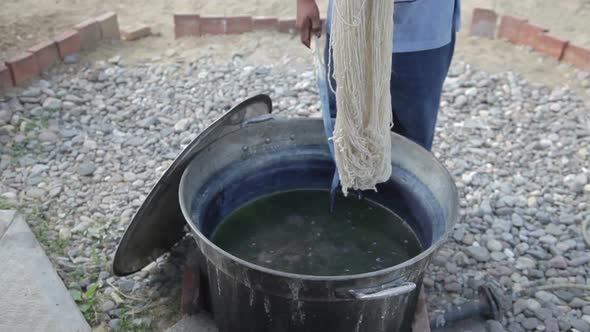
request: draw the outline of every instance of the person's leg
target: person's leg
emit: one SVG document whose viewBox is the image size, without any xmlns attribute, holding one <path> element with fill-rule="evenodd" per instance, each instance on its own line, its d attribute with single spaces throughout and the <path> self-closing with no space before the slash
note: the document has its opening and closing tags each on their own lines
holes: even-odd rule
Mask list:
<svg viewBox="0 0 590 332">
<path fill-rule="evenodd" d="M 391 90 L 393 117 L 394 124 L 393 131 L 412 140 L 427 149 L 431 149 L 433 140 L 442 89 L 454 52 L 455 40 L 454 33 L 451 43 L 438 49 L 417 52 L 397 53 L 393 54 L 391 82 Z M 336 89 L 336 83 L 332 75 L 333 69 L 332 55 L 329 48 L 330 36 L 327 33 L 324 55 L 326 74 L 326 80 L 331 83 L 332 87 Z M 334 94 L 330 89 L 329 93 L 329 101 L 332 117 L 336 117 L 336 99 Z"/>
<path fill-rule="evenodd" d="M 454 53 L 455 37 L 454 33 L 451 43 L 445 46 L 436 49 L 416 52 L 398 53 L 393 54 L 391 85 L 391 91 L 394 126 L 393 130 L 419 144 L 430 151 L 432 145 L 443 85 Z"/>
</svg>

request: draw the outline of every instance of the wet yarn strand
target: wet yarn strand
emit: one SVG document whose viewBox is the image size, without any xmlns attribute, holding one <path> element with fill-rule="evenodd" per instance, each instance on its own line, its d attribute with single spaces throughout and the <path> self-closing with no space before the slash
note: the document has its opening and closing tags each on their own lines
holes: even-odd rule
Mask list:
<svg viewBox="0 0 590 332">
<path fill-rule="evenodd" d="M 337 86 L 335 90 L 337 111 L 333 139 L 335 147 L 335 159 L 339 172 L 343 193 L 346 195 L 350 189 L 359 190 L 374 190 L 377 184 L 388 180 L 391 175 L 391 140 L 390 133 L 392 121 L 390 87 L 391 61 L 393 37 L 393 16 L 394 6 L 392 0 L 335 0 L 331 31 L 331 42 L 329 46 L 333 55 L 333 75 Z"/>
</svg>

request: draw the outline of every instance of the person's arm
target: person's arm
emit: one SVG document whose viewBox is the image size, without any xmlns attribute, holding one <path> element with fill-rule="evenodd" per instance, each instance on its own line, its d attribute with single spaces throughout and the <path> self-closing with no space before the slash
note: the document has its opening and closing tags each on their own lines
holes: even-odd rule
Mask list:
<svg viewBox="0 0 590 332">
<path fill-rule="evenodd" d="M 305 46 L 310 47 L 310 41 L 312 33 L 317 35 L 318 37 L 321 35 L 322 29 L 319 11 L 318 7 L 315 0 L 297 0 L 297 9 L 296 26 L 300 31 L 300 35 L 301 41 Z"/>
</svg>

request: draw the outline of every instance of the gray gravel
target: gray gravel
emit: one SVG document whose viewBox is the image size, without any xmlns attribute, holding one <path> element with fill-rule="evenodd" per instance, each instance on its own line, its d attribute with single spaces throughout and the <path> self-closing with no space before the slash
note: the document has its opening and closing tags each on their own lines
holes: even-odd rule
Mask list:
<svg viewBox="0 0 590 332">
<path fill-rule="evenodd" d="M 28 214 L 34 229 L 69 288 L 84 290 L 96 282 L 99 287 L 91 322 L 107 329 L 125 324 L 158 324 L 154 309 L 177 307 L 180 272 L 185 253 L 195 247 L 186 239 L 172 252 L 132 277 L 116 278 L 110 273 L 110 262 L 122 233 L 147 193 L 177 154 L 206 126 L 237 102 L 260 92 L 271 94 L 276 112 L 288 116 L 319 116 L 319 104 L 312 71 L 296 71 L 281 67 L 248 65 L 237 56 L 231 63 L 216 64 L 210 59 L 201 59 L 189 64 L 165 64 L 152 62 L 129 66 L 119 59 L 77 67 L 68 67 L 16 95 L 0 98 L 1 205 L 20 205 Z M 575 289 L 535 290 L 536 286 L 560 283 L 586 283 L 590 270 L 590 252 L 582 240 L 580 224 L 589 218 L 590 121 L 588 108 L 568 88 L 550 88 L 529 84 L 513 73 L 489 74 L 456 62 L 445 85 L 434 152 L 454 175 L 461 194 L 461 219 L 449 238 L 449 242 L 438 252 L 424 278 L 432 310 L 476 299 L 477 285 L 490 278 L 499 282 L 512 297 L 507 315 L 499 322 L 487 322 L 490 331 L 563 331 L 571 327 L 590 332 L 590 305 L 586 294 Z"/>
</svg>

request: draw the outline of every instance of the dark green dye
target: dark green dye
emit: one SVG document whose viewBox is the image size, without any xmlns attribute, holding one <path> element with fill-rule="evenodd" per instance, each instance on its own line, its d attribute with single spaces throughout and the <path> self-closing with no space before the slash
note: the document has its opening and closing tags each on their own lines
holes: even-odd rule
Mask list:
<svg viewBox="0 0 590 332">
<path fill-rule="evenodd" d="M 252 263 L 279 271 L 308 275 L 329 276 L 358 274 L 370 272 L 397 265 L 419 254 L 422 250 L 420 243 L 411 229 L 396 215 L 389 210 L 366 199 L 346 198 L 341 196 L 337 197 L 335 213 L 331 214 L 328 209 L 329 195 L 327 191 L 315 190 L 295 190 L 262 197 L 239 208 L 226 218 L 217 228 L 211 238 L 216 245 L 230 254 Z"/>
</svg>

